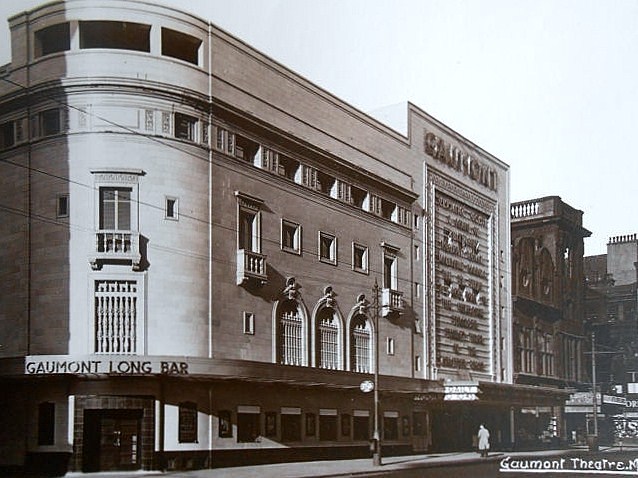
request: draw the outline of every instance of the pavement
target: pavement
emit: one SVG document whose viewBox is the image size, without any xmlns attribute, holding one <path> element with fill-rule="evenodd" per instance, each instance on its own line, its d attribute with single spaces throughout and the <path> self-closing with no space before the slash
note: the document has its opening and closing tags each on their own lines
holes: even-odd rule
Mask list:
<svg viewBox="0 0 638 478">
<path fill-rule="evenodd" d="M 499 461 L 505 457 L 549 457 L 564 454 L 569 451 L 578 452 L 587 451 L 586 447 L 566 449 L 555 449 L 536 451 L 504 452 L 491 451 L 487 458 L 481 458 L 479 454 L 475 452 L 436 453 L 430 454 L 388 457 L 383 457 L 381 466 L 374 466 L 371 458 L 361 459 L 282 463 L 251 466 L 244 466 L 187 471 L 148 471 L 113 473 L 67 473 L 66 477 L 134 478 L 159 476 L 179 478 L 261 478 L 354 477 L 363 475 L 367 476 L 405 469 L 426 468 L 457 465 L 464 465 L 489 461 Z M 600 452 L 620 451 L 619 446 L 605 448 L 601 447 Z M 622 450 L 627 450 L 626 445 Z"/>
</svg>

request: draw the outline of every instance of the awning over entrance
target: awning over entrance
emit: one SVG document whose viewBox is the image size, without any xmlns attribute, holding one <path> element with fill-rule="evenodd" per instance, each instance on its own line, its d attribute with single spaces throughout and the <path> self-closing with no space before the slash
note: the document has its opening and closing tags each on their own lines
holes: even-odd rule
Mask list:
<svg viewBox="0 0 638 478">
<path fill-rule="evenodd" d="M 519 407 L 562 406 L 569 397 L 572 391 L 564 389 L 526 385 L 486 382 L 482 381 L 472 382 L 466 381 L 462 382 L 444 382 L 444 401 L 451 402 L 476 401 L 483 404 Z"/>
</svg>

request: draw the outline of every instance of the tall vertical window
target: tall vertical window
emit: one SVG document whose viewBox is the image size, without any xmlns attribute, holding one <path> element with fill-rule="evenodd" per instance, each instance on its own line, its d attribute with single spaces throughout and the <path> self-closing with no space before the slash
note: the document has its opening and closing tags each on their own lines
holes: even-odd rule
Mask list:
<svg viewBox="0 0 638 478">
<path fill-rule="evenodd" d="M 518 343 L 520 366 L 520 372 L 525 373 L 534 373 L 534 359 L 533 336 L 532 330 L 528 328 L 525 328 L 519 331 Z"/>
<path fill-rule="evenodd" d="M 334 264 L 338 263 L 337 262 L 337 241 L 336 237 L 327 233 L 323 232 L 319 232 L 319 259 L 323 262 Z"/>
<path fill-rule="evenodd" d="M 141 323 L 138 319 L 138 286 L 137 281 L 121 280 L 96 280 L 94 287 L 95 345 L 95 353 L 116 354 L 132 354 L 137 352 L 139 336 L 138 327 Z"/>
<path fill-rule="evenodd" d="M 178 411 L 178 439 L 180 443 L 193 443 L 197 442 L 197 405 L 193 402 L 183 402 L 179 404 Z"/>
<path fill-rule="evenodd" d="M 243 315 L 243 333 L 249 335 L 254 335 L 255 331 L 255 317 L 253 313 L 249 312 L 244 312 Z"/>
<path fill-rule="evenodd" d="M 179 216 L 179 211 L 178 207 L 179 203 L 177 198 L 171 197 L 165 197 L 165 218 L 167 219 L 178 220 Z"/>
<path fill-rule="evenodd" d="M 326 369 L 336 370 L 341 368 L 341 336 L 340 323 L 332 308 L 326 307 L 321 309 L 317 315 L 317 366 Z"/>
<path fill-rule="evenodd" d="M 367 441 L 370 437 L 370 414 L 368 410 L 354 410 L 353 417 L 353 440 L 360 441 L 366 440 Z"/>
<path fill-rule="evenodd" d="M 259 211 L 241 207 L 240 206 L 239 217 L 238 248 L 241 249 L 252 252 L 260 252 L 260 220 Z"/>
<path fill-rule="evenodd" d="M 385 411 L 383 418 L 383 440 L 394 440 L 398 439 L 398 412 L 394 411 Z"/>
<path fill-rule="evenodd" d="M 62 195 L 58 195 L 56 199 L 56 217 L 60 218 L 64 218 L 69 216 L 69 197 L 66 193 Z"/>
<path fill-rule="evenodd" d="M 384 252 L 383 261 L 383 288 L 387 289 L 396 290 L 398 289 L 397 271 L 397 256 L 388 252 Z"/>
<path fill-rule="evenodd" d="M 281 246 L 283 250 L 299 254 L 301 253 L 301 225 L 282 219 L 281 228 Z"/>
<path fill-rule="evenodd" d="M 131 230 L 131 188 L 104 187 L 100 189 L 100 207 L 99 228 L 102 230 L 127 231 Z"/>
<path fill-rule="evenodd" d="M 38 405 L 38 446 L 54 445 L 55 431 L 55 404 L 51 402 L 43 402 Z"/>
<path fill-rule="evenodd" d="M 541 374 L 546 376 L 550 376 L 554 375 L 554 361 L 553 340 L 553 336 L 550 334 L 539 335 L 540 347 Z"/>
<path fill-rule="evenodd" d="M 359 244 L 353 243 L 352 257 L 353 263 L 352 261 L 353 270 L 366 273 L 368 272 L 368 248 L 365 246 Z"/>
<path fill-rule="evenodd" d="M 295 365 L 299 366 L 304 365 L 304 333 L 303 320 L 298 309 L 297 303 L 293 300 L 288 300 L 282 304 L 279 311 L 277 338 L 278 352 L 277 350 L 278 363 L 286 365 Z"/>
<path fill-rule="evenodd" d="M 386 347 L 386 351 L 387 355 L 394 355 L 395 353 L 395 343 L 394 338 L 389 337 L 387 338 Z"/>
<path fill-rule="evenodd" d="M 12 121 L 0 125 L 0 149 L 9 148 L 15 144 L 15 123 Z"/>
<path fill-rule="evenodd" d="M 366 373 L 370 373 L 372 369 L 372 329 L 369 321 L 365 315 L 359 314 L 352 318 L 350 329 L 350 370 L 354 372 Z"/>
</svg>

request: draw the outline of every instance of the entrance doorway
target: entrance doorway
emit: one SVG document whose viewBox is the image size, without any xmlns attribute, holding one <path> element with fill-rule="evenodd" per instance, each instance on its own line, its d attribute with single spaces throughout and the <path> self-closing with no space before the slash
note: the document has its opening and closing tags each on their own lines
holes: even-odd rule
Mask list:
<svg viewBox="0 0 638 478">
<path fill-rule="evenodd" d="M 83 464 L 82 468 L 83 472 L 106 471 L 124 471 L 137 470 L 141 468 L 141 425 L 143 410 L 139 409 L 116 410 L 87 409 L 84 413 L 84 435 Z"/>
</svg>

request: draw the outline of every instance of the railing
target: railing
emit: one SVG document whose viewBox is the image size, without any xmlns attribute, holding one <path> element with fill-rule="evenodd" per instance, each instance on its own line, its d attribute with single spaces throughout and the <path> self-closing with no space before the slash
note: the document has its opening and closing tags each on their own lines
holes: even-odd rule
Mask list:
<svg viewBox="0 0 638 478">
<path fill-rule="evenodd" d="M 237 284 L 240 285 L 249 280 L 255 280 L 264 285 L 267 281 L 267 268 L 266 255 L 242 249 L 237 250 Z"/>
<path fill-rule="evenodd" d="M 398 291 L 387 288 L 383 288 L 385 289 L 381 289 L 381 315 L 385 317 L 392 313 L 399 313 L 403 311 L 403 293 Z"/>
<path fill-rule="evenodd" d="M 511 219 L 521 218 L 535 216 L 539 213 L 539 207 L 540 203 L 537 201 L 531 201 L 529 202 L 517 203 L 511 205 Z"/>
<path fill-rule="evenodd" d="M 90 261 L 94 269 L 98 269 L 103 262 L 116 261 L 130 261 L 134 270 L 138 269 L 140 264 L 141 256 L 139 248 L 139 232 L 116 230 L 98 230 L 95 236 L 95 252 L 91 255 Z"/>
</svg>

